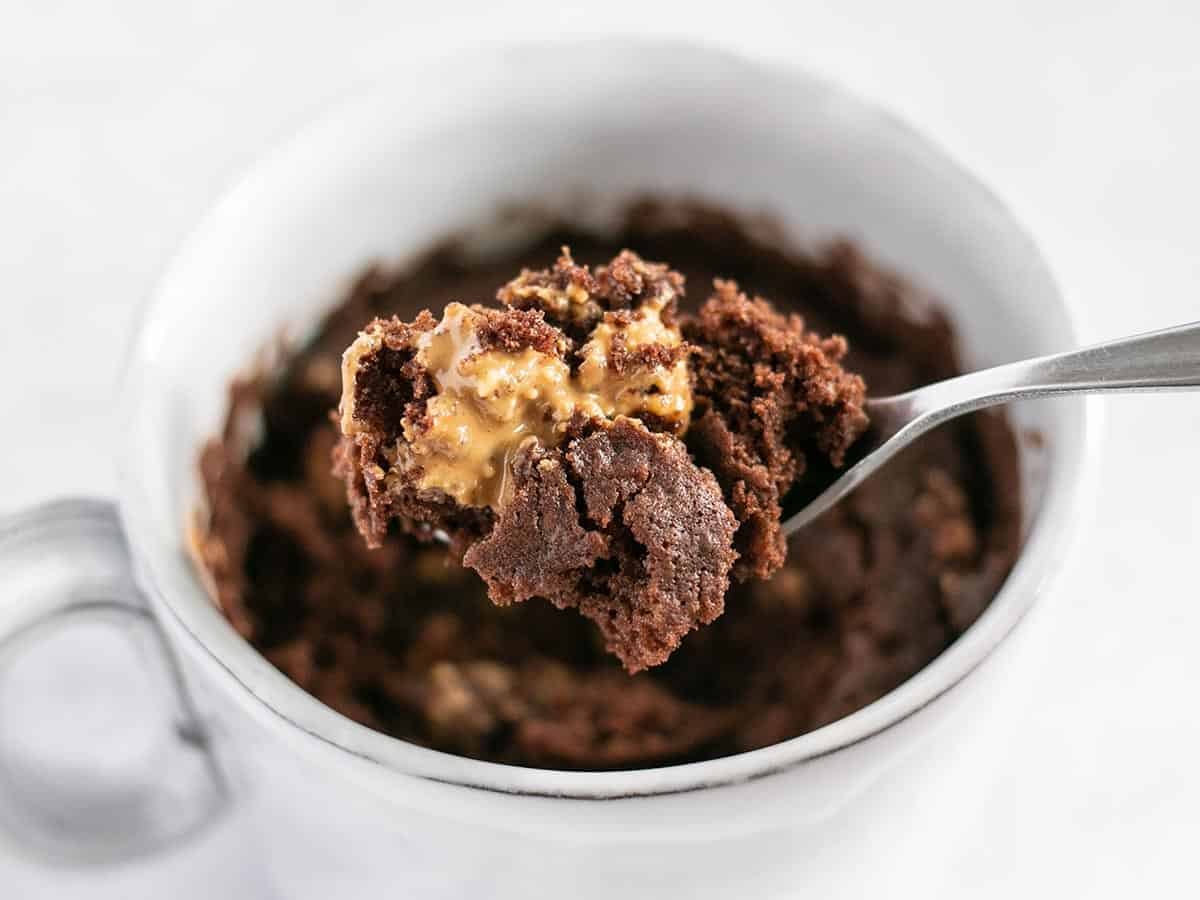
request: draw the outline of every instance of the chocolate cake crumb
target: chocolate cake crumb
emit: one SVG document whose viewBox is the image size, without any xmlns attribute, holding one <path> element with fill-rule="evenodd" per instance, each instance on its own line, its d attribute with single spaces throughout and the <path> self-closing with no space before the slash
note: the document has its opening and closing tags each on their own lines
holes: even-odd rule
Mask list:
<svg viewBox="0 0 1200 900">
<path fill-rule="evenodd" d="M 842 465 L 847 449 L 865 430 L 869 421 L 863 410 L 865 387 L 863 378 L 842 368 L 848 342 L 841 336 L 822 338 L 808 331 L 798 314 L 782 315 L 760 296 L 750 300 L 733 281 L 716 280 L 714 293 L 695 318 L 684 319 L 684 334 L 695 348 L 696 422 L 688 436 L 688 444 L 698 461 L 714 471 L 740 524 L 736 544 L 740 557 L 736 571 L 737 576 L 765 578 L 784 564 L 786 550 L 781 527 L 781 499 L 805 472 L 808 454 L 824 454 L 834 466 Z"/>
<path fill-rule="evenodd" d="M 662 301 L 664 323 L 673 324 L 678 298 L 684 294 L 684 278 L 665 264 L 647 262 L 630 250 L 622 250 L 608 265 L 596 267 L 594 275 L 590 268 L 575 264 L 568 247 L 564 246 L 554 266 L 543 270 L 523 269 L 518 277 L 501 287 L 496 293 L 498 302 L 516 309 L 539 309 L 553 322 L 579 341 L 594 329 L 606 312 L 625 310 Z"/>
<path fill-rule="evenodd" d="M 609 542 L 602 532 L 583 528 L 577 508 L 577 486 L 570 481 L 561 451 L 530 444 L 519 451 L 512 465 L 513 491 L 488 535 L 467 549 L 462 561 L 481 575 L 494 602 L 503 606 L 537 597 L 546 598 L 561 608 L 577 606 L 581 577 L 600 559 L 610 556 Z"/>
</svg>

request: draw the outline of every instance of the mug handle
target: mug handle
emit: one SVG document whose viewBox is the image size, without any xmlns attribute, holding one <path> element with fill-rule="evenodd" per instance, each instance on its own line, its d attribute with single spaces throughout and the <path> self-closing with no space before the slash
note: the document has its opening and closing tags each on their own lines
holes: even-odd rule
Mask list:
<svg viewBox="0 0 1200 900">
<path fill-rule="evenodd" d="M 136 581 L 121 525 L 113 503 L 89 498 L 57 501 L 0 520 L 0 748 L 0 829 L 27 851 L 57 865 L 113 862 L 154 853 L 185 840 L 216 819 L 228 806 L 229 790 L 183 680 L 180 668 Z M 97 666 L 78 651 L 104 652 L 134 671 L 123 689 L 93 681 Z M 147 721 L 145 693 L 153 694 L 158 715 Z M 54 651 L 55 668 L 45 666 L 46 650 Z M 42 665 L 32 664 L 32 650 L 41 648 Z"/>
</svg>

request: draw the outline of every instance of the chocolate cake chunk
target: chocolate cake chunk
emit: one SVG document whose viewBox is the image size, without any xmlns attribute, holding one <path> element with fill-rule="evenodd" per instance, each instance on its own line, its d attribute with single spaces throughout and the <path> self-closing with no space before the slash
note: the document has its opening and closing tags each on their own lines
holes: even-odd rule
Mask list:
<svg viewBox="0 0 1200 900">
<path fill-rule="evenodd" d="M 723 611 L 729 571 L 736 555 L 730 546 L 736 523 L 711 472 L 695 467 L 678 439 L 650 432 L 638 421 L 619 416 L 612 424 L 591 423 L 585 436 L 571 438 L 561 450 L 524 447 L 513 468 L 513 496 L 500 512 L 490 535 L 467 550 L 463 562 L 482 576 L 494 601 L 503 604 L 542 596 L 561 608 L 575 607 L 598 625 L 608 648 L 631 673 L 664 662 L 688 632 L 715 619 Z"/>
<path fill-rule="evenodd" d="M 844 337 L 821 337 L 807 330 L 799 314 L 782 315 L 762 298 L 749 299 L 732 281 L 716 280 L 714 293 L 695 317 L 684 320 L 684 334 L 695 348 L 695 420 L 688 435 L 688 444 L 698 461 L 714 471 L 740 524 L 736 539 L 738 576 L 765 578 L 784 564 L 786 549 L 781 527 L 781 499 L 806 471 L 808 455 L 820 454 L 839 467 L 847 450 L 868 426 L 864 411 L 865 381 L 841 366 L 848 349 Z"/>
<path fill-rule="evenodd" d="M 462 563 L 478 572 L 487 585 L 492 600 L 502 606 L 536 597 L 545 598 L 561 608 L 578 606 L 581 577 L 600 559 L 610 557 L 609 541 L 601 531 L 585 528 L 578 510 L 578 485 L 574 483 L 561 451 L 530 443 L 519 450 L 510 470 L 513 483 L 510 498 L 502 508 L 490 533 L 467 549 Z"/>
</svg>

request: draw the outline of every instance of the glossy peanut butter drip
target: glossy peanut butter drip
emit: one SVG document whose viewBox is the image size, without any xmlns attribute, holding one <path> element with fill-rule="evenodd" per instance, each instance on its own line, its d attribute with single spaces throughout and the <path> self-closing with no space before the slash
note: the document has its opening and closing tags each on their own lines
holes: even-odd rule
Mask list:
<svg viewBox="0 0 1200 900">
<path fill-rule="evenodd" d="M 527 438 L 554 444 L 556 428 L 574 412 L 570 368 L 561 358 L 529 348 L 515 353 L 481 349 L 474 325 L 477 314 L 462 303 L 449 304 L 437 328 L 421 338 L 417 358 L 438 386 L 438 394 L 427 401 L 425 419 L 403 422 L 404 441 L 400 443 L 402 467 L 420 466 L 420 487 L 440 489 L 466 506 L 493 505 L 503 495 L 509 457 Z"/>
<path fill-rule="evenodd" d="M 637 351 L 655 344 L 674 349 L 683 345 L 679 329 L 663 323 L 661 313 L 671 299 L 670 294 L 658 297 L 638 309 L 606 313 L 580 351 L 580 364 L 574 373 L 567 361 L 565 336 L 556 355 L 529 347 L 515 352 L 482 347 L 477 328 L 483 314 L 460 303 L 449 303 L 437 327 L 418 338 L 415 360 L 435 382 L 438 392 L 424 403 L 424 416 L 401 419 L 403 439 L 397 442 L 388 479 L 416 476 L 417 487 L 440 490 L 467 507 L 496 507 L 503 502 L 511 457 L 524 442 L 535 441 L 548 448 L 558 444 L 573 416 L 607 419 L 653 415 L 677 434 L 685 432 L 692 407 L 690 375 L 684 353 L 668 365 L 636 363 Z M 342 433 L 355 433 L 354 398 L 357 368 L 378 346 L 379 337 L 364 331 L 343 356 Z M 563 291 L 563 303 L 582 308 L 589 302 L 585 293 L 570 297 Z M 618 364 L 613 353 L 618 347 L 626 362 Z"/>
</svg>

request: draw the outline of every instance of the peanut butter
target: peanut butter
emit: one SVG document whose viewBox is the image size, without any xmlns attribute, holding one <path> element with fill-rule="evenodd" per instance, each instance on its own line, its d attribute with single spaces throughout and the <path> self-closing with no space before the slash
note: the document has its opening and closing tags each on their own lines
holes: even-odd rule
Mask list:
<svg viewBox="0 0 1200 900">
<path fill-rule="evenodd" d="M 437 327 L 418 338 L 415 359 L 433 378 L 439 392 L 426 402 L 422 418 L 401 420 L 403 438 L 397 442 L 392 479 L 419 470 L 418 487 L 441 490 L 464 506 L 495 506 L 503 502 L 510 457 L 524 442 L 534 440 L 549 448 L 560 442 L 569 421 L 577 414 L 592 418 L 653 415 L 680 434 L 686 429 L 692 406 L 690 375 L 685 357 L 669 365 L 625 365 L 620 373 L 612 362 L 613 346 L 619 342 L 629 352 L 654 344 L 675 348 L 683 344 L 679 329 L 663 323 L 661 313 L 671 298 L 668 294 L 632 311 L 605 314 L 582 349 L 579 370 L 573 373 L 565 357 L 565 337 L 557 355 L 530 348 L 514 352 L 482 348 L 476 328 L 481 313 L 460 303 L 449 303 Z M 343 356 L 342 431 L 347 435 L 355 433 L 354 406 L 355 376 L 362 359 L 379 348 L 379 337 L 367 330 L 351 346 Z M 581 308 L 590 302 L 585 291 L 562 291 L 563 302 Z"/>
<path fill-rule="evenodd" d="M 692 406 L 689 366 L 684 358 L 669 366 L 637 366 L 618 375 L 611 366 L 611 358 L 614 341 L 620 340 L 628 352 L 652 345 L 674 348 L 683 344 L 680 332 L 662 322 L 661 314 L 670 299 L 669 294 L 655 299 L 632 313 L 607 313 L 581 351 L 582 361 L 579 367 L 578 379 L 581 389 L 599 401 L 607 416 L 622 415 L 634 417 L 647 413 L 674 424 L 677 436 L 685 431 Z M 621 322 L 622 318 L 631 315 L 631 321 Z"/>
</svg>

